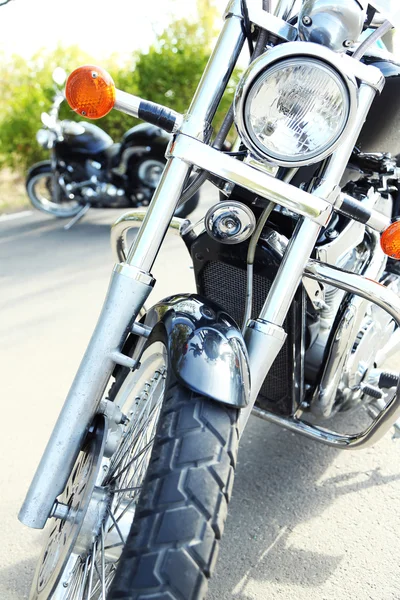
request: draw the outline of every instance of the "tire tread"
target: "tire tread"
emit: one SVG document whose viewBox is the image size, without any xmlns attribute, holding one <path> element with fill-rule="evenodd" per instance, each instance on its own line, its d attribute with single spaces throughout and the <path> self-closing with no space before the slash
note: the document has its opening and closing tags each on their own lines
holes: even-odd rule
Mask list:
<svg viewBox="0 0 400 600">
<path fill-rule="evenodd" d="M 159 426 L 148 470 L 130 534 L 123 551 L 117 572 L 110 590 L 109 600 L 201 600 L 206 595 L 208 580 L 214 567 L 218 551 L 218 543 L 223 531 L 232 488 L 238 446 L 237 409 L 220 405 L 187 389 L 175 381 L 168 385 L 160 417 Z"/>
</svg>

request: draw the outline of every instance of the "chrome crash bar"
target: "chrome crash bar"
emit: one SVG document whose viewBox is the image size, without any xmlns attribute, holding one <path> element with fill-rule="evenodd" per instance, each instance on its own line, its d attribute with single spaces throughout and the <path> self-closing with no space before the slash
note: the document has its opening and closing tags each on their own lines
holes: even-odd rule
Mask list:
<svg viewBox="0 0 400 600">
<path fill-rule="evenodd" d="M 381 439 L 400 417 L 400 389 L 393 398 L 373 422 L 367 430 L 361 433 L 348 435 L 344 434 L 339 434 L 301 420 L 295 416 L 287 417 L 282 417 L 254 407 L 251 412 L 262 419 L 303 435 L 309 438 L 340 449 L 364 449 L 374 444 Z M 361 297 L 375 304 L 390 314 L 400 328 L 400 298 L 389 289 L 376 281 L 364 277 L 323 263 L 315 260 L 309 260 L 304 272 L 306 277 L 343 290 Z M 126 236 L 129 229 L 136 228 L 144 218 L 146 213 L 140 210 L 133 210 L 120 217 L 113 226 L 111 238 L 114 252 L 119 261 L 126 255 Z M 179 235 L 181 227 L 185 220 L 174 218 L 168 230 L 172 234 Z"/>
<path fill-rule="evenodd" d="M 327 445 L 341 449 L 364 449 L 376 443 L 384 436 L 400 417 L 400 392 L 398 388 L 393 398 L 365 431 L 361 433 L 348 435 L 336 433 L 306 422 L 294 416 L 288 417 L 282 417 L 256 408 L 252 409 L 255 415 L 269 422 L 273 423 L 314 440 L 322 442 Z M 390 314 L 400 328 L 400 298 L 393 292 L 378 282 L 366 278 L 362 276 L 339 269 L 310 259 L 304 273 L 309 278 L 359 296 L 375 304 Z"/>
</svg>

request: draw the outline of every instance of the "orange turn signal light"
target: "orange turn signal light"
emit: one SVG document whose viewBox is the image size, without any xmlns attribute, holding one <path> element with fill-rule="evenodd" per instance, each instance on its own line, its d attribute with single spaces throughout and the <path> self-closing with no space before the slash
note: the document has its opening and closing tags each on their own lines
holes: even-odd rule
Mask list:
<svg viewBox="0 0 400 600">
<path fill-rule="evenodd" d="M 74 70 L 67 79 L 65 91 L 67 101 L 70 106 L 75 112 L 84 117 L 91 119 L 98 119 L 109 113 L 115 105 L 116 93 L 114 81 L 108 73 L 100 67 L 91 65 L 85 65 Z"/>
<path fill-rule="evenodd" d="M 400 260 L 400 221 L 396 221 L 389 226 L 382 234 L 381 239 L 381 246 L 384 253 L 393 259 Z"/>
</svg>

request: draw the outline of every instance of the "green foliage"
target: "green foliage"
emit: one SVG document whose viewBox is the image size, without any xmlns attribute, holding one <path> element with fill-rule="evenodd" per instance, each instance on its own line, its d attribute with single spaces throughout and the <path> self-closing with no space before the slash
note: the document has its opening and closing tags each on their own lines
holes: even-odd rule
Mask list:
<svg viewBox="0 0 400 600">
<path fill-rule="evenodd" d="M 85 55 L 76 47 L 63 48 L 59 47 L 54 52 L 39 51 L 28 61 L 14 54 L 11 58 L 1 57 L 0 76 L 1 85 L 0 108 L 0 166 L 7 166 L 15 170 L 24 170 L 34 162 L 48 156 L 48 152 L 39 147 L 34 136 L 41 125 L 40 118 L 41 112 L 50 110 L 55 89 L 51 74 L 56 67 L 61 65 L 67 70 L 71 70 L 78 64 L 88 62 L 89 57 Z M 72 112 L 68 109 L 64 109 L 64 116 Z"/>
<path fill-rule="evenodd" d="M 160 34 L 146 52 L 133 53 L 129 64 L 121 64 L 114 55 L 104 65 L 111 73 L 118 88 L 183 112 L 187 111 L 195 90 L 206 65 L 215 34 L 216 13 L 211 0 L 197 0 L 197 20 L 180 19 L 170 24 L 168 28 Z M 35 162 L 48 157 L 49 153 L 41 148 L 36 141 L 36 132 L 41 127 L 40 114 L 50 110 L 55 89 L 51 74 L 58 65 L 69 72 L 80 65 L 94 62 L 90 56 L 86 55 L 77 47 L 60 47 L 53 51 L 40 51 L 28 61 L 15 55 L 10 58 L 0 57 L 0 77 L 1 85 L 0 108 L 0 167 L 8 167 L 16 171 L 23 172 Z M 95 122 L 118 141 L 125 131 L 137 123 L 135 119 L 116 111 Z M 223 100 L 216 122 L 220 122 L 232 99 L 233 87 Z M 80 120 L 65 103 L 61 107 L 60 118 Z"/>
</svg>

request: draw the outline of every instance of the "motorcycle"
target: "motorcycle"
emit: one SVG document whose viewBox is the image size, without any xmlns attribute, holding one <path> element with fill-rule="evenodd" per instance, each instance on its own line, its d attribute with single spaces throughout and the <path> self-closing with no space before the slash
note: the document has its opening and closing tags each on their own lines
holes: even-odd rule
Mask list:
<svg viewBox="0 0 400 600">
<path fill-rule="evenodd" d="M 58 66 L 52 74 L 56 87 L 53 103 L 50 113 L 42 113 L 41 118 L 44 127 L 37 132 L 37 141 L 42 147 L 51 151 L 51 160 L 39 162 L 29 169 L 26 182 L 26 189 L 30 200 L 35 208 L 59 218 L 67 218 L 71 219 L 64 229 L 68 229 L 84 216 L 90 208 L 115 208 L 148 206 L 158 183 L 165 165 L 165 152 L 171 137 L 162 128 L 145 123 L 134 126 L 123 135 L 120 143 L 114 143 L 111 137 L 99 127 L 91 123 L 59 119 L 59 112 L 64 99 L 64 93 L 60 88 L 66 81 L 66 72 Z M 183 206 L 177 208 L 176 215 L 182 217 L 189 215 L 197 206 L 199 198 L 197 193 Z"/>
<path fill-rule="evenodd" d="M 399 374 L 385 370 L 385 361 L 400 349 L 400 274 L 399 169 L 394 158 L 397 143 L 388 133 L 400 122 L 396 90 L 400 80 L 400 66 L 390 54 L 374 46 L 400 19 L 381 2 L 350 0 L 304 0 L 297 15 L 293 13 L 294 0 L 280 0 L 273 14 L 269 2 L 229 1 L 222 30 L 186 116 L 116 89 L 109 74 L 97 66 L 76 68 L 67 81 L 66 98 L 77 114 L 96 118 L 115 108 L 160 127 L 173 135 L 167 150 L 167 163 L 147 213 L 135 209 L 117 219 L 111 233 L 117 260 L 101 315 L 19 515 L 26 526 L 42 528 L 47 524 L 47 536 L 32 585 L 30 600 L 105 599 L 204 599 L 223 530 L 232 489 L 239 441 L 251 414 L 320 443 L 344 450 L 368 448 L 392 428 L 400 417 Z M 144 309 L 155 283 L 151 271 L 167 232 L 181 236 L 192 258 L 198 293 L 173 295 Z M 176 206 L 196 192 L 207 178 L 220 189 L 221 198 L 196 224 L 173 217 Z M 244 44 L 248 43 L 251 58 L 220 130 L 213 136 L 210 124 Z M 352 414 L 365 409 L 371 417 L 367 430 L 345 434 L 335 429 L 332 417 L 342 412 L 350 429 Z M 234 122 L 239 136 L 231 152 L 222 151 L 223 141 Z M 140 231 L 129 250 L 126 239 L 127 231 L 142 221 Z M 188 178 L 194 165 L 199 170 L 189 184 Z"/>
</svg>

